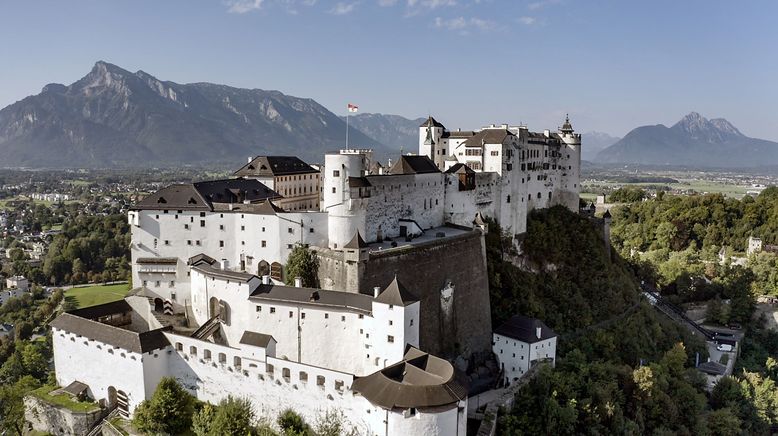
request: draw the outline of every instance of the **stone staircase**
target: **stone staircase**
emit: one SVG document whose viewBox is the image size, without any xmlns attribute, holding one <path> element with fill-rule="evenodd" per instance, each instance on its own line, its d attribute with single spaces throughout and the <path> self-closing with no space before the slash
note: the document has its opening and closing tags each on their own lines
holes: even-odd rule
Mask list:
<svg viewBox="0 0 778 436">
<path fill-rule="evenodd" d="M 205 340 L 217 331 L 220 327 L 220 318 L 218 315 L 211 318 L 207 321 L 194 332 L 190 337 L 201 340 Z"/>
</svg>

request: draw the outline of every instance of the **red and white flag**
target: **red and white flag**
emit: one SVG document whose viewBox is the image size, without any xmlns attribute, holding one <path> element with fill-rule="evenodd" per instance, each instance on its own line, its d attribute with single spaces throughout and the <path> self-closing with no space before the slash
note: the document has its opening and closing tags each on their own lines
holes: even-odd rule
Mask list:
<svg viewBox="0 0 778 436">
<path fill-rule="evenodd" d="M 349 113 L 354 113 L 358 112 L 358 106 L 354 104 L 348 103 L 347 108 Z"/>
</svg>

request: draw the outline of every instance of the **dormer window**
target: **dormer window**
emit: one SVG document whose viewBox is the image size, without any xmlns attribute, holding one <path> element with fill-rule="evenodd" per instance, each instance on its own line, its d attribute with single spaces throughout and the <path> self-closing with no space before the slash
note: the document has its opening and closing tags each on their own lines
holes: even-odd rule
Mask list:
<svg viewBox="0 0 778 436">
<path fill-rule="evenodd" d="M 161 204 L 167 203 L 166 199 L 163 197 L 159 197 L 157 201 L 157 203 L 163 203 Z"/>
</svg>

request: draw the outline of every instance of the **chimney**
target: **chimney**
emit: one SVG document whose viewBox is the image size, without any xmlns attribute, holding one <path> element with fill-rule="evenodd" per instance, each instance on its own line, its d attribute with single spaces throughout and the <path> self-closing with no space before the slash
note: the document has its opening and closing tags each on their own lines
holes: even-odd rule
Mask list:
<svg viewBox="0 0 778 436">
<path fill-rule="evenodd" d="M 223 270 L 227 270 L 229 265 L 229 263 L 227 259 L 221 259 L 220 264 L 220 268 Z"/>
<path fill-rule="evenodd" d="M 295 277 L 294 282 L 294 286 L 297 288 L 302 288 L 302 278 L 300 277 Z"/>
<path fill-rule="evenodd" d="M 268 285 L 271 283 L 269 275 L 263 275 L 262 278 L 262 284 L 264 285 Z"/>
<path fill-rule="evenodd" d="M 541 330 L 542 330 L 540 326 L 537 326 L 536 329 L 536 336 L 539 340 L 541 337 Z"/>
<path fill-rule="evenodd" d="M 248 156 L 247 163 L 252 163 L 250 162 L 254 159 L 253 158 L 252 156 Z"/>
<path fill-rule="evenodd" d="M 377 298 L 379 295 L 381 291 L 381 288 L 378 286 L 377 286 L 373 288 L 374 294 L 374 298 Z"/>
</svg>

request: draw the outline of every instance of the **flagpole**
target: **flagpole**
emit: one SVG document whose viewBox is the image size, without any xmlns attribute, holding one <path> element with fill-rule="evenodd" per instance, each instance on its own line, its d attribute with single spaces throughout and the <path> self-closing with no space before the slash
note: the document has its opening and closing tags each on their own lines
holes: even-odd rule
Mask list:
<svg viewBox="0 0 778 436">
<path fill-rule="evenodd" d="M 347 118 L 346 137 L 346 150 L 350 149 L 349 148 L 349 124 L 350 112 L 350 108 L 347 108 Z"/>
</svg>

